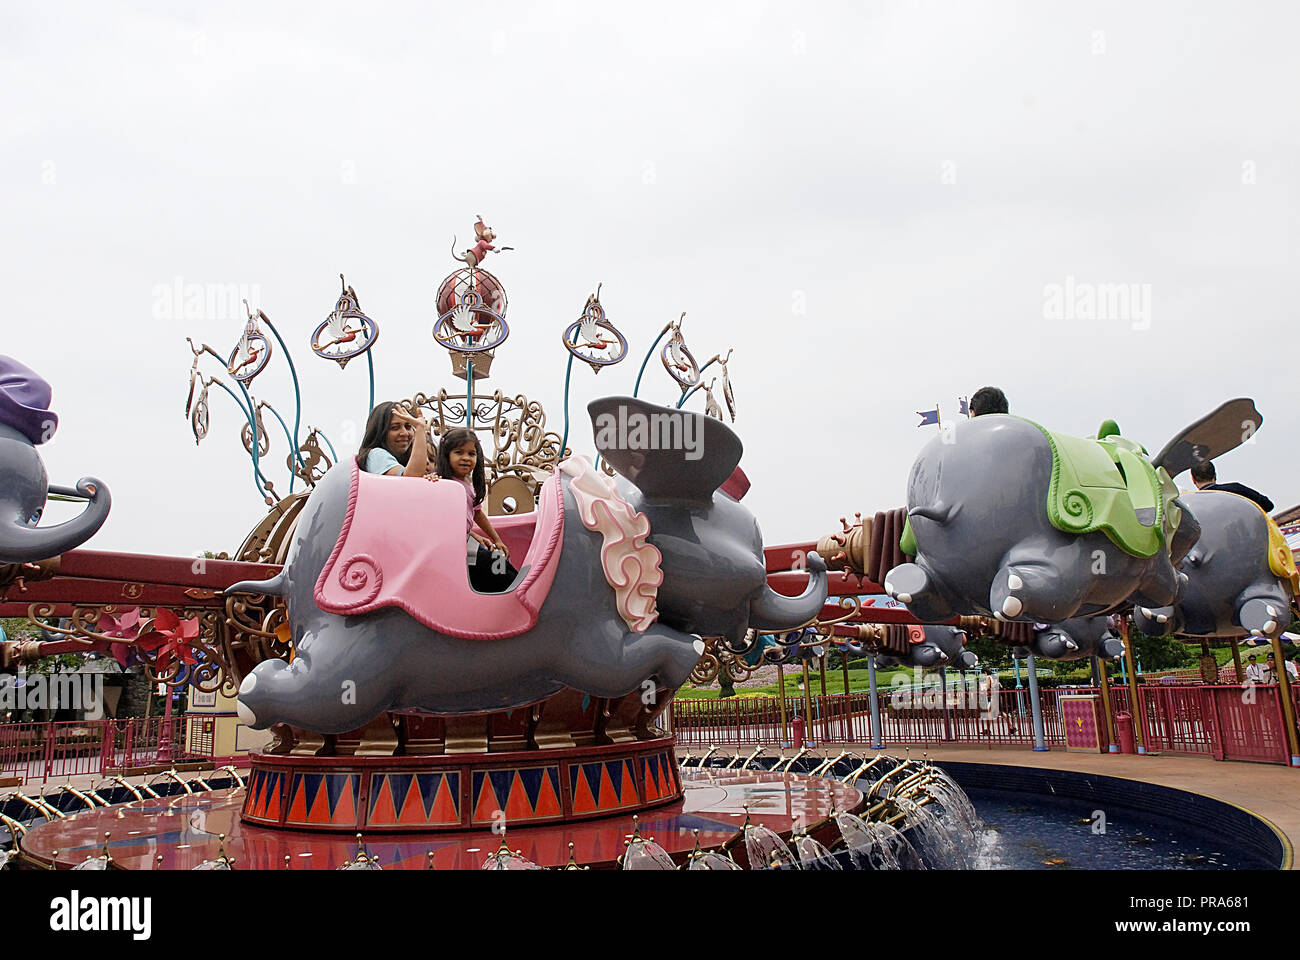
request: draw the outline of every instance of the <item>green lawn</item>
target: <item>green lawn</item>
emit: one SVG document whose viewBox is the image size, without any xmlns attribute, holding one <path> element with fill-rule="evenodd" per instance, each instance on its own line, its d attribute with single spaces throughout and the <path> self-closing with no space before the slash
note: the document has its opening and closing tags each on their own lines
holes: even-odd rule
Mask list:
<svg viewBox="0 0 1300 960">
<path fill-rule="evenodd" d="M 1040 660 L 1040 678 L 1054 677 L 1063 682 L 1087 682 L 1092 675 L 1087 660 L 1074 661 L 1075 667 L 1067 672 L 1056 670 L 1070 661 L 1054 664 L 1050 661 Z M 684 686 L 675 696 L 685 699 L 718 699 L 719 689 L 716 682 L 706 687 Z M 913 671 L 904 667 L 877 670 L 877 686 L 880 691 L 889 690 L 896 674 L 911 680 Z M 785 694 L 788 699 L 801 697 L 802 670 L 790 666 L 785 673 Z M 849 692 L 865 692 L 868 688 L 868 671 L 865 667 L 849 669 Z M 826 675 L 826 691 L 828 695 L 844 694 L 843 673 L 840 669 L 828 669 Z M 736 697 L 776 697 L 778 688 L 774 683 L 761 687 L 737 688 Z M 1002 690 L 1011 689 L 1015 687 L 1015 671 L 1004 667 L 998 673 Z M 1226 644 L 1220 647 L 1212 647 L 1212 652 L 1220 665 L 1231 661 L 1231 648 Z M 1262 662 L 1268 651 L 1268 647 L 1250 648 L 1242 646 L 1243 665 L 1249 653 L 1256 653 Z M 811 690 L 814 696 L 821 693 L 819 670 L 810 669 Z M 957 670 L 948 670 L 948 683 L 953 684 L 960 675 Z M 1112 682 L 1119 682 L 1118 666 L 1111 666 Z M 975 672 L 967 672 L 967 683 L 973 685 Z M 1023 682 L 1027 678 L 1023 662 L 1019 671 Z M 935 671 L 925 671 L 929 677 Z M 1199 654 L 1199 648 L 1192 651 Z"/>
<path fill-rule="evenodd" d="M 719 692 L 716 682 L 707 687 L 700 688 L 688 685 L 678 690 L 677 697 L 685 699 L 717 699 Z M 894 675 L 900 675 L 911 681 L 913 673 L 912 669 L 893 668 L 877 670 L 877 691 L 887 691 L 892 685 Z M 802 670 L 787 670 L 785 677 L 785 694 L 788 699 L 802 696 L 800 686 L 803 680 Z M 849 669 L 849 692 L 866 692 L 869 684 L 869 670 L 863 669 Z M 828 669 L 826 676 L 826 693 L 831 696 L 844 694 L 843 671 Z M 736 697 L 777 697 L 777 685 L 773 683 L 764 687 L 737 688 Z M 818 670 L 810 670 L 811 691 L 813 695 L 821 695 L 820 674 Z M 948 678 L 951 685 L 959 675 L 956 671 L 949 671 Z M 974 673 L 968 673 L 968 682 L 973 683 Z"/>
</svg>

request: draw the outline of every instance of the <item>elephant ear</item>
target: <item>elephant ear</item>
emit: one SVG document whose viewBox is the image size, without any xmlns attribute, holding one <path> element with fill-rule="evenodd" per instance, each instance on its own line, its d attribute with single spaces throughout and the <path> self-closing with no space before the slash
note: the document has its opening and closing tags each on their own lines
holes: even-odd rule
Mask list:
<svg viewBox="0 0 1300 960">
<path fill-rule="evenodd" d="M 1262 416 L 1256 408 L 1252 398 L 1239 398 L 1226 402 L 1182 431 L 1167 443 L 1152 461 L 1154 467 L 1164 466 L 1171 478 L 1190 468 L 1198 461 L 1211 460 L 1231 451 L 1253 436 L 1262 423 Z"/>
<path fill-rule="evenodd" d="M 710 503 L 716 490 L 731 477 L 744 451 L 740 438 L 719 420 L 699 414 L 657 405 L 631 397 L 604 397 L 588 403 L 597 449 L 616 471 L 637 487 L 648 500 Z"/>
</svg>

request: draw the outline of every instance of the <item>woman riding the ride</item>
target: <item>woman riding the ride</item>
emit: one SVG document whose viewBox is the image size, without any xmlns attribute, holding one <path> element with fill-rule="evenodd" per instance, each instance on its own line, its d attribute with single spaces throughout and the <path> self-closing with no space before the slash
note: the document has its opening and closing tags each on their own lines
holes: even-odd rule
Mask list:
<svg viewBox="0 0 1300 960">
<path fill-rule="evenodd" d="M 369 415 L 356 459 L 358 467 L 367 472 L 392 476 L 425 477 L 430 465 L 426 424 L 417 408 L 414 416 L 407 413 L 397 402 L 387 401 L 377 405 Z"/>
</svg>

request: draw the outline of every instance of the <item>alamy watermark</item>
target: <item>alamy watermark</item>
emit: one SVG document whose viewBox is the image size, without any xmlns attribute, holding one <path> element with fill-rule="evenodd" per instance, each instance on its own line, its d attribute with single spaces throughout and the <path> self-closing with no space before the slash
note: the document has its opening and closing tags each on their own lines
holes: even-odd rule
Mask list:
<svg viewBox="0 0 1300 960">
<path fill-rule="evenodd" d="M 261 301 L 260 284 L 189 282 L 176 275 L 169 283 L 155 285 L 152 289 L 152 315 L 154 319 L 195 321 L 206 320 L 236 320 L 244 322 L 248 319 L 243 305 L 244 301 L 255 304 Z"/>
<path fill-rule="evenodd" d="M 677 411 L 646 413 L 620 405 L 617 414 L 603 412 L 595 419 L 595 442 L 598 449 L 647 450 L 684 450 L 686 460 L 700 460 L 703 454 L 702 418 L 696 414 Z"/>
<path fill-rule="evenodd" d="M 48 674 L 38 673 L 21 673 L 17 676 L 0 674 L 0 715 L 10 711 L 37 710 L 73 710 L 85 712 L 83 719 L 98 720 L 104 716 L 104 675 L 85 673 Z"/>
<path fill-rule="evenodd" d="M 937 673 L 925 674 L 920 667 L 915 667 L 910 677 L 903 673 L 895 673 L 891 681 L 890 705 L 893 710 L 912 709 L 941 711 L 945 709 L 963 709 L 977 712 L 982 723 L 990 722 L 999 716 L 999 688 L 991 682 L 978 682 L 976 687 L 946 686 Z"/>
<path fill-rule="evenodd" d="M 1064 283 L 1049 283 L 1044 286 L 1043 317 L 1048 321 L 1127 321 L 1133 330 L 1148 330 L 1151 325 L 1151 285 L 1135 283 L 1099 283 L 1080 282 L 1072 275 L 1067 275 Z"/>
</svg>

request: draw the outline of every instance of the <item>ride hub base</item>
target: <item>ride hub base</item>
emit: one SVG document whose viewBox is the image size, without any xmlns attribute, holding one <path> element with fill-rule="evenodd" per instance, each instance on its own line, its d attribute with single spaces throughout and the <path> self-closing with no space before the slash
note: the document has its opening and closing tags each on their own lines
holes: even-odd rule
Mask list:
<svg viewBox="0 0 1300 960">
<path fill-rule="evenodd" d="M 517 826 L 570 821 L 618 813 L 632 813 L 679 799 L 682 792 L 674 750 L 674 736 L 643 741 L 551 750 L 524 750 L 506 753 L 455 753 L 431 756 L 296 756 L 254 755 L 241 815 L 246 823 L 285 829 L 305 829 L 354 833 L 468 830 L 506 823 Z"/>
<path fill-rule="evenodd" d="M 863 804 L 859 790 L 832 779 L 756 770 L 691 769 L 676 771 L 684 788 L 682 798 L 636 817 L 627 811 L 593 820 L 514 829 L 507 819 L 504 844 L 542 867 L 563 867 L 571 861 L 596 868 L 614 868 L 634 828 L 660 845 L 679 864 L 694 850 L 697 836 L 701 848 L 716 849 L 727 845 L 744 866 L 744 844 L 736 842 L 744 822 L 768 827 L 786 840 L 801 829 L 827 844 L 837 835 L 832 812 L 857 812 Z M 336 869 L 357 856 L 356 836 L 259 827 L 241 820 L 240 813 L 253 786 L 248 786 L 203 794 L 149 799 L 73 815 L 32 827 L 23 843 L 24 858 L 46 868 L 67 869 L 99 854 L 106 846 L 115 866 L 128 869 L 191 869 L 224 853 L 234 861 L 234 869 L 287 869 L 311 869 Z M 384 869 L 479 869 L 500 846 L 504 837 L 487 826 L 473 831 L 365 834 L 364 849 Z"/>
</svg>

